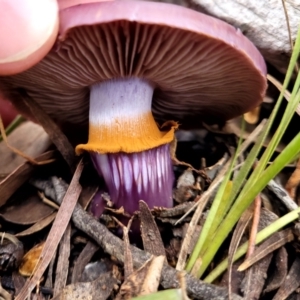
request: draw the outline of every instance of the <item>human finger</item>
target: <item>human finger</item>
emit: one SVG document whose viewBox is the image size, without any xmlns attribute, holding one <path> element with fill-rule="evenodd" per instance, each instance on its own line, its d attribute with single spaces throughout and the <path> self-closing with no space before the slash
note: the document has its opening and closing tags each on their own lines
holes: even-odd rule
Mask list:
<svg viewBox="0 0 300 300">
<path fill-rule="evenodd" d="M 0 75 L 11 75 L 25 70 L 31 67 L 43 58 L 48 52 L 54 44 L 58 30 L 58 5 L 56 0 L 0 0 L 0 7 L 1 14 L 0 25 Z"/>
</svg>

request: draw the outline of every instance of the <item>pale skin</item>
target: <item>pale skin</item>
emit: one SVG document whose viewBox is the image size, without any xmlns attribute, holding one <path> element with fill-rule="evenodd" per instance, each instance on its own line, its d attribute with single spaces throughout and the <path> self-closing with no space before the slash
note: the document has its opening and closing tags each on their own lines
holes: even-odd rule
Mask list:
<svg viewBox="0 0 300 300">
<path fill-rule="evenodd" d="M 59 18 L 59 10 L 78 4 L 84 3 L 87 0 L 0 0 L 0 11 L 5 12 L 1 15 L 0 24 L 0 76 L 11 75 L 22 72 L 30 68 L 39 62 L 49 51 L 52 47 L 58 34 Z M 0 91 L 0 112 L 5 126 L 9 124 L 15 116 L 16 112 L 12 105 L 6 101 Z"/>
<path fill-rule="evenodd" d="M 87 2 L 93 2 L 93 0 L 4 0 L 0 0 L 0 11 L 6 13 L 1 15 L 0 26 L 0 75 L 10 75 L 22 72 L 36 64 L 46 55 L 53 45 L 58 34 L 59 22 L 59 10 Z M 102 0 L 105 1 L 114 1 L 112 0 Z"/>
<path fill-rule="evenodd" d="M 58 4 L 56 0 L 0 0 L 0 11 L 5 12 L 2 16 L 0 22 L 0 75 L 12 75 L 24 71 L 40 61 L 52 47 L 58 30 Z M 0 94 L 0 111 L 3 121 L 5 127 L 13 120 L 17 113 L 12 105 Z"/>
</svg>

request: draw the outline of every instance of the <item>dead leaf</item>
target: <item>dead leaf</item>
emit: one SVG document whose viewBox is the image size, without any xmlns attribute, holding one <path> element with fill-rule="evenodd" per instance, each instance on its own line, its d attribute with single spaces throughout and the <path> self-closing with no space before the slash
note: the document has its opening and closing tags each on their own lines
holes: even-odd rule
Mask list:
<svg viewBox="0 0 300 300">
<path fill-rule="evenodd" d="M 274 180 L 273 179 L 268 182 L 267 188 L 274 193 L 277 197 L 286 207 L 289 211 L 294 211 L 292 210 L 298 209 L 298 206 L 293 199 L 294 198 L 291 198 L 287 190 Z"/>
<path fill-rule="evenodd" d="M 36 223 L 40 221 L 53 213 L 54 209 L 47 205 L 43 203 L 40 199 L 37 194 L 32 194 L 26 195 L 25 191 L 24 198 L 20 201 L 14 201 L 12 205 L 7 206 L 1 210 L 0 216 L 7 221 L 15 224 L 26 225 Z"/>
<path fill-rule="evenodd" d="M 184 171 L 182 175 L 178 178 L 177 183 L 177 188 L 175 189 L 173 199 L 178 203 L 182 203 L 194 198 L 198 195 L 200 191 L 199 188 L 195 187 L 195 177 L 194 177 L 192 169 L 188 168 L 188 169 Z"/>
<path fill-rule="evenodd" d="M 133 273 L 124 281 L 116 298 L 116 300 L 121 300 L 130 299 L 139 295 L 143 295 L 155 292 L 157 290 L 160 280 L 161 273 L 163 265 L 165 258 L 164 256 L 160 256 L 156 257 L 153 257 L 149 260 L 144 263 L 140 268 Z"/>
<path fill-rule="evenodd" d="M 52 221 L 55 219 L 55 218 L 57 214 L 56 212 L 52 213 L 52 214 L 37 222 L 33 225 L 25 230 L 16 234 L 15 236 L 17 237 L 21 237 L 25 236 L 30 235 L 39 231 L 43 229 L 53 222 Z"/>
<path fill-rule="evenodd" d="M 165 257 L 166 255 L 164 245 L 159 231 L 154 219 L 149 208 L 145 202 L 143 201 L 139 201 L 139 203 L 140 215 L 139 215 L 141 222 L 141 232 L 143 243 L 144 249 L 151 254 L 152 254 L 156 256 L 160 256 L 161 255 Z"/>
<path fill-rule="evenodd" d="M 48 149 L 51 144 L 51 142 L 48 136 L 42 127 L 32 122 L 28 121 L 18 126 L 8 137 L 8 143 L 15 148 L 22 152 L 31 157 L 35 157 L 40 155 Z M 26 162 L 24 158 L 16 154 L 9 149 L 3 140 L 0 144 L 0 167 L 1 173 L 9 174 L 20 165 Z"/>
<path fill-rule="evenodd" d="M 41 242 L 43 243 L 40 243 L 35 246 L 26 253 L 23 258 L 21 264 L 19 268 L 19 273 L 24 276 L 28 277 L 32 275 L 35 269 L 40 258 L 41 253 L 45 244 L 45 242 Z"/>
<path fill-rule="evenodd" d="M 0 183 L 0 207 L 4 205 L 6 202 L 20 186 L 26 182 L 37 168 L 39 168 L 39 166 L 35 166 L 29 163 L 30 162 L 25 162 L 25 163 L 21 165 L 16 169 L 8 176 L 3 180 Z M 36 161 L 43 161 L 48 160 L 53 158 L 57 155 L 57 151 L 48 151 L 35 158 Z"/>
<path fill-rule="evenodd" d="M 240 272 L 236 269 L 238 269 L 238 266 L 241 262 L 241 260 L 236 261 L 238 262 L 233 263 L 230 269 L 226 269 L 228 270 L 224 273 L 220 282 L 220 286 L 225 288 L 226 286 L 227 290 L 230 283 L 231 293 L 234 293 L 239 294 L 242 281 L 245 276 L 246 275 L 242 272 Z M 229 299 L 227 300 L 230 300 L 230 296 L 228 297 Z M 229 284 L 229 280 L 230 278 L 230 282 Z"/>
<path fill-rule="evenodd" d="M 152 293 L 157 292 L 160 281 L 163 265 L 165 261 L 165 256 L 160 256 L 154 257 L 151 262 L 149 269 L 147 273 L 139 294 L 140 295 L 148 295 Z"/>
<path fill-rule="evenodd" d="M 186 169 L 178 179 L 177 182 L 177 188 L 179 188 L 181 186 L 193 186 L 195 182 L 195 178 L 191 169 Z"/>
<path fill-rule="evenodd" d="M 88 213 L 83 210 L 81 206 L 77 203 L 72 215 L 72 221 L 76 228 L 87 234 L 91 238 L 99 244 L 103 251 L 114 257 L 119 262 L 124 263 L 124 242 L 109 231 L 108 228 L 99 222 Z M 228 294 L 226 290 L 204 282 L 197 279 L 187 274 L 185 275 L 186 285 L 186 289 L 189 295 L 193 298 L 197 298 L 201 295 L 206 295 L 207 299 L 227 299 Z M 161 284 L 163 288 L 168 289 L 179 286 L 178 277 L 179 272 L 165 264 L 162 271 Z M 140 267 L 146 260 L 150 259 L 150 254 L 131 245 L 132 254 L 134 267 Z M 233 300 L 239 300 L 242 298 L 237 295 L 233 295 Z M 66 188 L 62 186 L 61 194 L 64 195 Z M 55 201 L 60 204 L 62 199 L 58 197 Z M 60 181 L 57 178 L 56 181 Z"/>
<path fill-rule="evenodd" d="M 93 198 L 96 194 L 98 190 L 98 184 L 92 184 L 90 181 L 89 184 L 85 186 L 83 186 L 81 195 L 80 196 L 78 201 L 81 206 L 85 209 L 87 209 L 88 206 L 93 199 Z"/>
</svg>

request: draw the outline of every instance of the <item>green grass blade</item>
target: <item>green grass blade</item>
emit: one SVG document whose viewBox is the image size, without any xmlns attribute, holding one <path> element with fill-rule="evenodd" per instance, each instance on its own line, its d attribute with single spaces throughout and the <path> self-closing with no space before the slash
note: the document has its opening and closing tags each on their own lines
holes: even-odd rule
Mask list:
<svg viewBox="0 0 300 300">
<path fill-rule="evenodd" d="M 230 177 L 231 171 L 229 171 L 226 175 L 224 179 L 219 188 L 214 200 L 211 208 L 208 215 L 200 234 L 199 238 L 193 251 L 187 264 L 186 269 L 187 271 L 191 271 L 195 263 L 201 252 L 203 246 L 206 240 L 209 236 L 209 233 L 212 226 L 213 222 L 217 222 L 216 217 L 217 212 L 223 197 L 223 195 Z M 230 170 L 232 170 L 233 163 L 233 159 L 232 158 Z"/>
<path fill-rule="evenodd" d="M 255 245 L 260 243 L 290 223 L 298 219 L 300 212 L 300 208 L 292 211 L 275 221 L 271 224 L 259 232 L 258 233 L 256 238 Z M 202 280 L 208 283 L 212 283 L 215 280 L 227 269 L 228 265 L 228 258 L 224 260 L 211 272 L 207 275 L 209 276 Z M 232 261 L 236 261 L 244 255 L 246 254 L 248 247 L 248 242 L 243 243 L 237 250 Z"/>
<path fill-rule="evenodd" d="M 232 189 L 231 191 L 230 198 L 232 203 L 245 182 L 245 180 L 247 177 L 254 164 L 266 138 L 269 130 L 270 128 L 270 121 L 268 121 L 263 130 L 259 135 L 255 144 L 252 148 L 247 157 L 243 165 L 239 171 L 233 183 Z"/>
<path fill-rule="evenodd" d="M 238 155 L 242 140 L 240 137 L 238 144 L 237 149 L 234 156 L 231 161 L 229 169 L 224 179 L 219 188 L 208 215 L 200 234 L 199 238 L 196 245 L 186 266 L 186 270 L 191 271 L 193 267 L 197 267 L 196 261 L 201 257 L 212 240 L 216 230 L 226 214 L 228 209 L 231 204 L 229 203 L 230 199 L 228 196 L 231 192 L 228 192 L 229 184 L 234 165 L 237 160 Z M 242 132 L 244 131 L 245 123 L 243 120 L 242 127 Z M 199 271 L 194 269 L 193 272 L 197 272 Z"/>
<path fill-rule="evenodd" d="M 253 199 L 253 195 L 257 195 L 268 183 L 272 179 L 289 163 L 297 157 L 300 153 L 300 132 L 287 146 L 279 155 L 271 165 L 267 168 L 256 182 L 255 186 L 252 187 L 251 193 L 246 193 L 240 201 L 235 203 L 222 224 L 219 228 L 214 238 L 214 242 L 213 247 L 210 247 L 203 256 L 202 260 L 202 264 L 198 276 L 200 277 L 206 269 L 209 264 L 213 258 L 217 251 L 232 229 L 240 217 L 243 212 L 251 203 Z"/>
<path fill-rule="evenodd" d="M 132 300 L 182 300 L 183 298 L 183 294 L 181 289 L 169 289 L 171 290 L 167 290 L 161 291 L 147 295 L 135 297 L 136 298 L 132 298 Z"/>
<path fill-rule="evenodd" d="M 260 176 L 264 170 L 276 148 L 293 114 L 290 112 L 294 112 L 299 102 L 300 98 L 298 91 L 300 84 L 300 76 L 299 73 L 292 92 L 291 99 L 289 103 L 280 127 L 276 132 L 270 143 L 257 166 L 243 188 L 227 216 L 218 229 L 214 238 L 214 242 L 210 248 L 205 253 L 202 258 L 202 263 L 197 274 L 200 278 L 204 272 L 222 243 L 228 235 L 240 217 L 243 212 L 251 203 L 257 194 L 264 188 L 267 183 L 263 179 L 268 178 L 265 176 Z M 280 170 L 286 165 L 281 163 L 285 160 L 289 161 L 293 159 L 299 152 L 288 154 L 287 149 L 291 149 L 287 147 L 284 152 L 281 153 L 276 160 L 276 165 Z M 270 176 L 269 180 L 273 178 L 277 174 L 273 164 L 266 170 L 274 172 Z M 297 38 L 298 43 L 295 49 L 299 55 L 300 45 L 300 31 Z M 272 114 L 270 123 L 268 125 L 266 131 L 263 132 L 266 133 L 275 116 L 276 110 Z M 238 192 L 238 188 L 234 188 L 233 195 Z M 291 62 L 289 69 L 294 67 Z M 288 81 L 286 79 L 284 85 L 287 85 Z M 295 147 L 298 147 L 297 152 L 300 147 L 299 144 Z M 291 143 L 291 147 L 295 144 Z M 281 91 L 282 96 L 284 91 Z"/>
<path fill-rule="evenodd" d="M 19 115 L 7 126 L 6 130 L 5 128 L 6 135 L 8 135 L 23 122 L 25 121 L 25 118 Z M 1 133 L 0 135 L 0 143 L 3 139 Z"/>
</svg>

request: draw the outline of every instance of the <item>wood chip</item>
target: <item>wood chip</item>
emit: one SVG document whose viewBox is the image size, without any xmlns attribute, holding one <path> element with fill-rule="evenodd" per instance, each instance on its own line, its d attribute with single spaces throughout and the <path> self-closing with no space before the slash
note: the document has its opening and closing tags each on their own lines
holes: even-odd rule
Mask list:
<svg viewBox="0 0 300 300">
<path fill-rule="evenodd" d="M 299 287 L 300 277 L 300 271 L 299 273 L 300 265 L 300 258 L 296 257 L 294 261 L 284 282 L 277 292 L 273 299 L 274 300 L 278 300 L 287 299 L 289 295 L 290 295 Z"/>
<path fill-rule="evenodd" d="M 73 270 L 72 275 L 71 283 L 75 283 L 81 281 L 81 277 L 85 267 L 90 261 L 93 256 L 99 248 L 100 247 L 91 241 L 89 241 L 85 246 L 76 260 L 74 266 Z"/>
<path fill-rule="evenodd" d="M 264 258 L 259 261 L 246 271 L 245 277 L 241 285 L 241 289 L 244 295 L 246 300 L 259 299 L 263 289 L 266 279 L 266 274 L 270 264 L 273 256 L 273 252 L 265 252 Z M 271 212 L 265 209 L 261 209 L 261 216 L 259 224 L 259 230 L 264 228 L 273 222 L 278 219 L 278 216 Z M 260 246 L 261 253 L 265 249 L 261 246 Z"/>
<path fill-rule="evenodd" d="M 54 297 L 60 293 L 65 287 L 67 282 L 69 267 L 69 261 L 71 246 L 70 242 L 71 236 L 71 227 L 70 222 L 66 229 L 59 245 L 58 253 L 59 253 L 57 262 L 55 278 L 54 290 L 53 295 Z"/>
<path fill-rule="evenodd" d="M 264 290 L 264 294 L 275 290 L 279 288 L 283 283 L 287 275 L 288 271 L 288 255 L 287 251 L 285 247 L 281 247 L 276 254 L 275 260 L 276 268 L 275 267 L 276 272 L 273 272 L 269 278 L 268 279 L 268 283 L 265 289 Z"/>
<path fill-rule="evenodd" d="M 134 221 L 133 216 L 129 221 L 127 225 L 127 227 L 123 226 L 123 231 L 124 249 L 124 254 L 125 258 L 124 263 L 124 277 L 127 278 L 132 274 L 134 269 L 133 265 L 132 252 L 131 254 L 129 235 L 129 231 L 132 224 L 133 219 Z"/>
</svg>

